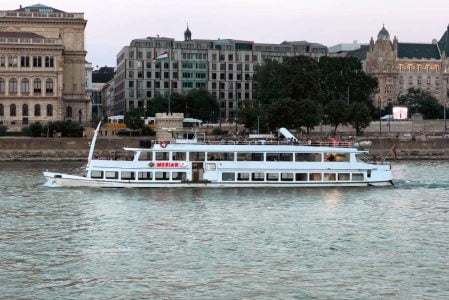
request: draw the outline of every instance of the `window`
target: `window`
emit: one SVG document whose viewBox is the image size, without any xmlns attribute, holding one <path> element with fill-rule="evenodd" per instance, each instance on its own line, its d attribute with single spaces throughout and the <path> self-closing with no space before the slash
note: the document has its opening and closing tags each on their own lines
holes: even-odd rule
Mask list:
<svg viewBox="0 0 449 300">
<path fill-rule="evenodd" d="M 0 104 L 0 116 L 4 116 L 4 108 L 3 104 Z"/>
<path fill-rule="evenodd" d="M 267 173 L 266 176 L 267 181 L 278 181 L 279 179 L 279 174 L 277 173 Z"/>
<path fill-rule="evenodd" d="M 158 180 L 169 180 L 170 178 L 170 173 L 168 172 L 155 172 L 155 179 Z"/>
<path fill-rule="evenodd" d="M 153 173 L 151 172 L 138 172 L 138 180 L 152 180 L 153 178 Z"/>
<path fill-rule="evenodd" d="M 235 173 L 223 172 L 222 175 L 222 181 L 234 181 L 235 179 Z"/>
<path fill-rule="evenodd" d="M 9 93 L 12 94 L 16 94 L 17 92 L 17 79 L 13 78 L 9 80 Z"/>
<path fill-rule="evenodd" d="M 11 104 L 10 107 L 10 116 L 16 116 L 16 106 L 15 104 Z"/>
<path fill-rule="evenodd" d="M 295 153 L 295 161 L 298 162 L 321 162 L 321 154 L 319 153 Z"/>
<path fill-rule="evenodd" d="M 0 67 L 5 67 L 6 65 L 6 60 L 5 56 L 1 56 L 0 59 Z"/>
<path fill-rule="evenodd" d="M 29 114 L 29 109 L 27 104 L 23 104 L 22 107 L 22 116 L 28 116 Z"/>
<path fill-rule="evenodd" d="M 122 171 L 121 174 L 121 179 L 124 180 L 134 180 L 135 178 L 135 173 L 130 171 Z"/>
<path fill-rule="evenodd" d="M 29 80 L 27 78 L 23 78 L 21 81 L 21 93 L 24 94 L 28 94 L 29 92 Z"/>
<path fill-rule="evenodd" d="M 156 152 L 155 158 L 157 159 L 155 160 L 169 160 L 169 152 Z"/>
<path fill-rule="evenodd" d="M 114 171 L 106 171 L 105 174 L 105 178 L 108 179 L 118 179 L 118 172 Z"/>
<path fill-rule="evenodd" d="M 39 56 L 33 56 L 33 67 L 42 67 L 42 58 Z"/>
<path fill-rule="evenodd" d="M 293 173 L 281 173 L 281 181 L 293 181 L 294 176 Z"/>
<path fill-rule="evenodd" d="M 263 161 L 264 159 L 264 157 L 263 153 L 237 153 L 237 160 L 240 161 Z"/>
<path fill-rule="evenodd" d="M 50 104 L 48 104 L 47 107 L 47 116 L 53 116 L 53 106 Z"/>
<path fill-rule="evenodd" d="M 364 179 L 363 173 L 353 173 L 352 176 L 352 181 L 363 181 Z"/>
<path fill-rule="evenodd" d="M 172 180 L 178 180 L 185 181 L 187 176 L 186 177 L 186 172 L 173 172 L 172 175 Z"/>
<path fill-rule="evenodd" d="M 53 80 L 51 79 L 47 79 L 46 82 L 46 94 L 53 94 Z"/>
<path fill-rule="evenodd" d="M 234 159 L 234 153 L 232 152 L 208 152 L 207 155 L 207 160 L 212 161 L 233 161 Z"/>
<path fill-rule="evenodd" d="M 205 159 L 205 153 L 203 152 L 190 152 L 189 155 L 189 160 L 192 161 L 204 161 Z"/>
<path fill-rule="evenodd" d="M 348 173 L 339 173 L 338 176 L 338 181 L 349 181 L 350 179 L 350 174 Z"/>
<path fill-rule="evenodd" d="M 291 153 L 267 153 L 266 156 L 266 161 L 293 161 L 293 154 Z"/>
<path fill-rule="evenodd" d="M 45 67 L 50 68 L 54 67 L 54 58 L 49 56 L 46 56 L 45 59 Z"/>
<path fill-rule="evenodd" d="M 102 179 L 103 177 L 103 171 L 93 170 L 91 172 L 91 178 L 98 179 Z"/>
<path fill-rule="evenodd" d="M 30 57 L 28 56 L 21 56 L 21 62 L 20 66 L 23 67 L 30 67 Z"/>
<path fill-rule="evenodd" d="M 252 173 L 251 179 L 253 180 L 251 181 L 264 181 L 264 173 Z"/>
<path fill-rule="evenodd" d="M 172 152 L 172 160 L 175 161 L 185 161 L 186 159 L 186 152 Z"/>
<path fill-rule="evenodd" d="M 66 109 L 66 117 L 68 118 L 72 118 L 72 107 L 70 106 L 69 105 Z"/>
<path fill-rule="evenodd" d="M 41 94 L 41 80 L 37 78 L 35 80 L 34 78 L 33 84 L 33 88 L 34 94 L 39 95 L 37 94 Z"/>
<path fill-rule="evenodd" d="M 349 153 L 325 153 L 324 156 L 324 161 L 327 162 L 349 162 Z"/>
<path fill-rule="evenodd" d="M 250 177 L 250 174 L 248 173 L 238 173 L 237 176 L 237 180 L 240 181 L 249 181 Z"/>
<path fill-rule="evenodd" d="M 324 181 L 336 181 L 336 174 L 334 173 L 324 173 L 323 176 Z"/>
<path fill-rule="evenodd" d="M 295 176 L 295 180 L 298 181 L 308 181 L 308 174 L 306 173 L 296 173 Z"/>
<path fill-rule="evenodd" d="M 0 78 L 0 94 L 4 94 L 5 92 L 5 80 L 2 78 Z"/>
<path fill-rule="evenodd" d="M 41 109 L 39 104 L 36 104 L 34 107 L 34 115 L 36 116 L 40 116 L 41 114 Z"/>
<path fill-rule="evenodd" d="M 312 181 L 321 181 L 322 179 L 322 174 L 320 173 L 310 173 L 309 176 L 309 180 Z"/>
</svg>

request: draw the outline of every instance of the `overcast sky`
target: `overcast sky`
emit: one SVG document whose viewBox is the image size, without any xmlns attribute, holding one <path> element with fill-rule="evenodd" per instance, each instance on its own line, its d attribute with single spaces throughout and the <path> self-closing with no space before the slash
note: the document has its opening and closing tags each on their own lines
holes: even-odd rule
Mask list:
<svg viewBox="0 0 449 300">
<path fill-rule="evenodd" d="M 368 43 L 371 36 L 376 36 L 384 23 L 391 36 L 397 35 L 400 42 L 431 42 L 432 38 L 439 39 L 446 29 L 449 22 L 448 10 L 449 0 L 430 0 L 424 1 L 406 0 L 186 0 L 20 0 L 1 0 L 1 10 L 16 10 L 20 4 L 24 6 L 40 3 L 68 12 L 84 12 L 87 20 L 86 39 L 87 60 L 98 66 L 115 66 L 115 56 L 123 46 L 128 45 L 132 39 L 159 35 L 182 40 L 187 21 L 192 32 L 192 38 L 214 39 L 219 38 L 230 38 L 260 42 L 279 43 L 286 40 L 305 40 L 330 46 L 340 43 L 347 43 L 356 40 L 362 43 Z"/>
</svg>

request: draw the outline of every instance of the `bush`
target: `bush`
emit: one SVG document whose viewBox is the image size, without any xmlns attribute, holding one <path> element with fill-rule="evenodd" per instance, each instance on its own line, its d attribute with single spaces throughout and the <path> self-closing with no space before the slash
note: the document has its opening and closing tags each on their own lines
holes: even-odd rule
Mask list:
<svg viewBox="0 0 449 300">
<path fill-rule="evenodd" d="M 155 131 L 151 128 L 147 126 L 144 126 L 141 130 L 141 135 L 144 136 L 153 136 L 155 135 Z"/>
<path fill-rule="evenodd" d="M 21 135 L 24 136 L 31 136 L 31 132 L 30 127 L 23 127 L 21 130 Z"/>
<path fill-rule="evenodd" d="M 29 126 L 30 135 L 33 137 L 41 137 L 43 132 L 43 127 L 40 122 L 35 122 Z"/>
<path fill-rule="evenodd" d="M 212 131 L 212 134 L 215 135 L 224 135 L 225 133 L 221 128 L 217 127 L 218 128 L 214 128 Z"/>
<path fill-rule="evenodd" d="M 7 133 L 7 127 L 3 125 L 0 125 L 0 136 L 5 136 Z"/>
<path fill-rule="evenodd" d="M 48 132 L 49 137 L 53 137 L 56 133 L 60 133 L 62 137 L 82 137 L 83 135 L 84 128 L 78 123 L 69 121 L 57 121 L 55 122 L 50 122 L 45 126 L 43 128 L 42 132 L 46 133 Z"/>
</svg>

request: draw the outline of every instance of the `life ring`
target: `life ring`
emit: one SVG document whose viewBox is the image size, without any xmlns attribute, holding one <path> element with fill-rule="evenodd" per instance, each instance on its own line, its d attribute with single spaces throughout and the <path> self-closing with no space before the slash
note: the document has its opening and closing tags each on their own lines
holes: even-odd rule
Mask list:
<svg viewBox="0 0 449 300">
<path fill-rule="evenodd" d="M 161 142 L 160 143 L 160 147 L 162 148 L 166 148 L 167 146 L 167 142 L 163 141 Z"/>
<path fill-rule="evenodd" d="M 185 162 L 181 162 L 180 165 L 183 169 L 184 168 L 188 166 L 187 165 Z"/>
<path fill-rule="evenodd" d="M 154 162 L 150 162 L 149 165 L 149 167 L 154 167 L 155 163 L 154 165 Z"/>
</svg>

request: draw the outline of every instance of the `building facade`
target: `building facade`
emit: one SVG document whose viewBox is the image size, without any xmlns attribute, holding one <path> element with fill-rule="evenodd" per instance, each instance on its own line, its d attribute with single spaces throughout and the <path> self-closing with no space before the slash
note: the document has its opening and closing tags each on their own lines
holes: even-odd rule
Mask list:
<svg viewBox="0 0 449 300">
<path fill-rule="evenodd" d="M 65 120 L 71 120 L 85 124 L 90 118 L 90 103 L 85 91 L 85 67 L 84 32 L 86 24 L 83 13 L 69 13 L 39 4 L 8 11 L 0 11 L 0 123 L 9 127 L 18 127 L 25 126 L 33 122 L 46 123 L 50 121 Z"/>
<path fill-rule="evenodd" d="M 245 100 L 254 100 L 254 86 L 252 80 L 256 65 L 263 63 L 267 58 L 282 61 L 283 57 L 290 56 L 305 55 L 316 58 L 327 55 L 327 47 L 320 44 L 303 41 L 293 42 L 284 42 L 280 44 L 267 44 L 228 39 L 209 40 L 199 39 L 192 39 L 191 32 L 188 27 L 184 34 L 184 41 L 177 41 L 171 38 L 157 37 L 151 37 L 133 40 L 129 46 L 125 46 L 117 55 L 117 68 L 115 80 L 114 102 L 113 107 L 114 114 L 123 114 L 131 108 L 149 106 L 153 97 L 159 94 L 165 95 L 170 92 L 185 93 L 192 89 L 205 88 L 220 102 L 221 120 L 235 120 L 237 111 Z M 154 61 L 155 57 L 164 52 L 168 53 L 168 59 L 164 61 Z"/>
<path fill-rule="evenodd" d="M 432 43 L 405 43 L 399 42 L 397 36 L 391 40 L 389 32 L 383 27 L 379 32 L 376 41 L 372 37 L 368 46 L 363 46 L 359 49 L 348 53 L 349 56 L 355 56 L 361 59 L 365 72 L 374 76 L 378 79 L 379 87 L 374 99 L 377 105 L 384 107 L 390 103 L 394 104 L 397 99 L 400 95 L 406 94 L 409 88 L 417 88 L 429 91 L 441 104 L 447 103 L 449 92 L 449 25 L 447 29 L 443 34 L 439 41 L 433 39 Z"/>
</svg>

